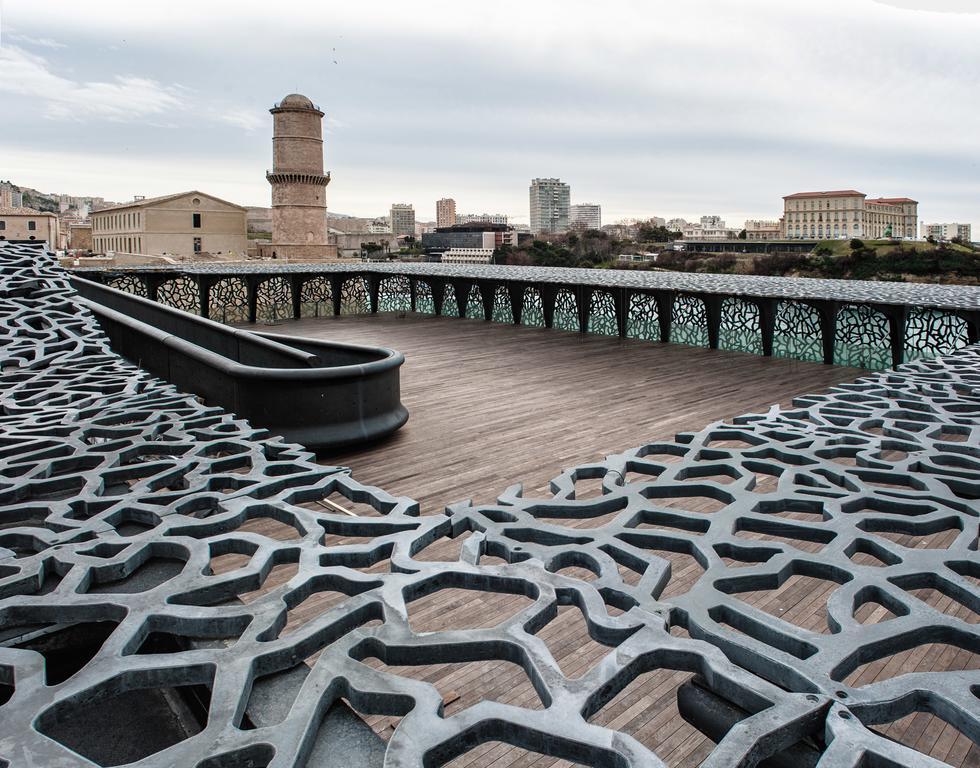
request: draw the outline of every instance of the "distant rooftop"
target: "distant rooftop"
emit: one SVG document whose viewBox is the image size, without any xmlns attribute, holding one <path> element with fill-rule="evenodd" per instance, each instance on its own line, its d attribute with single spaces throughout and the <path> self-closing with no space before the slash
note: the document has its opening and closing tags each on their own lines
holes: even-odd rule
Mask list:
<svg viewBox="0 0 980 768">
<path fill-rule="evenodd" d="M 99 214 L 111 211 L 141 207 L 145 207 L 192 195 L 198 195 L 243 209 L 245 208 L 234 203 L 215 196 L 211 194 L 202 192 L 198 190 L 190 190 L 153 197 L 136 199 L 126 203 L 117 204 L 101 208 L 93 212 Z"/>
<path fill-rule="evenodd" d="M 4 207 L 0 209 L 0 215 L 8 216 L 15 215 L 40 216 L 55 216 L 55 214 L 48 212 L 44 212 L 28 207 Z"/>
<path fill-rule="evenodd" d="M 851 189 L 853 190 L 839 190 L 827 191 L 805 192 L 796 193 L 786 196 L 782 199 L 824 198 L 829 197 L 867 197 L 864 193 Z"/>
</svg>

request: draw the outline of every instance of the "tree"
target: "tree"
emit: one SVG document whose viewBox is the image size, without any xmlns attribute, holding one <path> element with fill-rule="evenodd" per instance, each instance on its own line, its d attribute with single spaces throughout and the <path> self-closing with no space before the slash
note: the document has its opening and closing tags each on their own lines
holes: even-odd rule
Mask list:
<svg viewBox="0 0 980 768">
<path fill-rule="evenodd" d="M 738 239 L 742 240 L 746 240 L 747 238 L 747 230 L 743 228 L 739 233 L 738 235 Z"/>
<path fill-rule="evenodd" d="M 855 251 L 861 250 L 865 247 L 863 241 L 858 238 L 855 238 L 850 241 L 850 248 Z"/>
<path fill-rule="evenodd" d="M 362 257 L 367 257 L 385 249 L 381 244 L 371 241 L 370 242 L 362 243 L 361 250 Z"/>
<path fill-rule="evenodd" d="M 638 242 L 667 242 L 672 239 L 676 239 L 675 235 L 679 235 L 679 233 L 671 233 L 666 227 L 660 226 L 654 226 L 648 222 L 639 225 L 636 238 Z"/>
</svg>

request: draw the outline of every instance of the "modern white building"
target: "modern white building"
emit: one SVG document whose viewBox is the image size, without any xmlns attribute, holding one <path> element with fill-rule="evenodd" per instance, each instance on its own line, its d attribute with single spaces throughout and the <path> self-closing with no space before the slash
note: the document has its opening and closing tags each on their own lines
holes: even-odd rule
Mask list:
<svg viewBox="0 0 980 768">
<path fill-rule="evenodd" d="M 700 217 L 700 224 L 703 229 L 727 229 L 726 223 L 719 215 L 709 215 Z"/>
<path fill-rule="evenodd" d="M 706 216 L 701 218 L 701 223 L 690 223 L 680 230 L 684 238 L 688 240 L 723 240 L 736 239 L 739 233 L 737 230 L 728 228 L 725 221 L 716 216 Z"/>
<path fill-rule="evenodd" d="M 390 217 L 378 217 L 366 223 L 366 231 L 370 234 L 389 234 L 392 232 L 390 220 Z"/>
<path fill-rule="evenodd" d="M 594 230 L 599 230 L 601 227 L 601 205 L 592 203 L 585 203 L 571 205 L 569 211 L 570 229 Z"/>
<path fill-rule="evenodd" d="M 485 213 L 479 214 L 456 214 L 455 224 L 468 224 L 472 223 L 489 224 L 497 224 L 508 225 L 508 215 L 500 214 L 489 214 Z"/>
<path fill-rule="evenodd" d="M 489 264 L 492 260 L 494 248 L 451 248 L 442 253 L 441 262 L 447 264 Z"/>
<path fill-rule="evenodd" d="M 956 223 L 945 223 L 927 224 L 922 221 L 921 228 L 921 236 L 925 239 L 931 237 L 936 240 L 943 240 L 947 241 L 957 238 L 964 243 L 968 243 L 972 242 L 972 228 L 971 224 Z"/>
<path fill-rule="evenodd" d="M 686 219 L 680 218 L 672 218 L 666 222 L 666 228 L 672 232 L 683 232 L 683 230 L 689 226 L 689 224 Z"/>
<path fill-rule="evenodd" d="M 393 234 L 403 236 L 416 234 L 414 207 L 410 204 L 392 204 L 390 211 L 390 230 Z"/>
<path fill-rule="evenodd" d="M 569 228 L 570 186 L 557 178 L 534 178 L 531 183 L 529 190 L 530 206 L 530 223 L 532 234 L 549 234 L 566 232 Z"/>
</svg>

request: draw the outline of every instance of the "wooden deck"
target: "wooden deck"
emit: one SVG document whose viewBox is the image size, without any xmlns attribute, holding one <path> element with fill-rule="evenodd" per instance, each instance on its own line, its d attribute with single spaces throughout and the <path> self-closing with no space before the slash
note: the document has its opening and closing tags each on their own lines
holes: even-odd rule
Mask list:
<svg viewBox="0 0 980 768">
<path fill-rule="evenodd" d="M 347 316 L 285 322 L 275 326 L 257 326 L 257 330 L 393 347 L 407 356 L 401 374 L 402 400 L 410 412 L 409 422 L 386 443 L 324 459 L 353 467 L 356 479 L 420 501 L 425 513 L 441 512 L 446 504 L 473 497 L 475 503 L 491 502 L 510 484 L 525 481 L 525 493 L 546 492 L 548 481 L 564 469 L 613 454 L 655 439 L 668 439 L 682 431 L 699 429 L 713 421 L 756 411 L 775 403 L 789 403 L 792 397 L 856 378 L 860 370 L 682 346 L 428 316 Z"/>
<path fill-rule="evenodd" d="M 382 316 L 293 321 L 261 330 L 389 346 L 406 353 L 401 392 L 411 420 L 394 438 L 382 444 L 323 460 L 353 467 L 356 479 L 421 501 L 424 514 L 438 514 L 446 504 L 466 498 L 488 503 L 507 486 L 523 480 L 528 495 L 547 491 L 547 481 L 563 469 L 722 419 L 756 411 L 858 376 L 861 371 L 739 354 L 442 318 Z M 676 689 L 690 674 L 661 669 L 639 677 L 593 717 L 592 722 L 630 734 L 655 751 L 670 766 L 698 766 L 714 745 L 677 714 Z M 431 682 L 444 697 L 447 716 L 486 699 L 535 708 L 543 706 L 522 669 L 506 661 L 392 668 L 391 672 Z M 528 604 L 521 596 L 442 590 L 410 605 L 410 622 L 415 631 L 492 626 Z M 814 631 L 827 632 L 825 602 L 836 584 L 795 576 L 778 589 L 738 597 L 782 619 Z M 958 766 L 980 766 L 980 748 L 937 717 L 913 715 L 881 729 L 888 736 Z M 574 607 L 565 607 L 540 633 L 568 677 L 578 678 L 611 650 L 589 638 L 582 614 Z M 861 685 L 914 670 L 979 668 L 980 657 L 947 645 L 920 647 L 857 669 L 846 682 Z M 484 744 L 447 764 L 455 768 L 501 768 L 570 766 L 565 762 L 496 742 Z M 683 594 L 702 572 L 689 555 L 665 552 L 672 563 L 672 578 L 663 596 Z M 290 612 L 287 633 L 343 598 L 331 593 L 314 596 Z M 463 538 L 437 541 L 417 556 L 422 560 L 457 560 Z M 975 622 L 978 617 L 940 593 L 922 589 L 919 598 Z M 245 527 L 276 538 L 288 538 L 296 532 L 267 520 L 256 520 Z M 909 546 L 940 547 L 948 545 L 949 531 L 910 540 Z M 260 591 L 269 589 L 294 575 L 296 565 L 276 567 Z M 866 624 L 891 618 L 882 606 L 867 605 L 857 615 Z M 386 739 L 398 719 L 378 716 L 365 719 Z M 241 566 L 246 558 L 228 554 L 212 565 L 217 573 Z M 592 527 L 603 521 L 563 521 L 564 525 Z M 792 540 L 801 550 L 812 551 L 822 545 Z M 570 576 L 593 577 L 583 569 L 564 569 Z M 387 560 L 364 571 L 387 571 Z"/>
</svg>

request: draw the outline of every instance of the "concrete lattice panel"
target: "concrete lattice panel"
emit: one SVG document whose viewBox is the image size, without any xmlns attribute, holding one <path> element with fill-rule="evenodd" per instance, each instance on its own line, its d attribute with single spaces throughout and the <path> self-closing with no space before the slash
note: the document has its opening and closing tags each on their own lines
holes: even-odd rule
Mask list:
<svg viewBox="0 0 980 768">
<path fill-rule="evenodd" d="M 821 748 L 820 768 L 942 765 L 869 729 L 916 711 L 934 713 L 975 741 L 980 740 L 980 671 L 914 673 L 858 688 L 842 682 L 856 666 L 930 642 L 980 652 L 978 626 L 932 609 L 909 592 L 927 586 L 980 613 L 977 500 L 980 495 L 980 350 L 975 345 L 944 359 L 914 363 L 797 402 L 574 468 L 555 479 L 550 498 L 526 499 L 515 485 L 493 505 L 456 504 L 442 516 L 420 516 L 417 502 L 360 484 L 343 468 L 320 466 L 310 454 L 150 377 L 113 353 L 91 315 L 75 306 L 67 278 L 48 255 L 9 245 L 0 246 L 0 408 L 0 701 L 0 760 L 12 766 L 91 766 L 73 750 L 73 724 L 110 731 L 120 723 L 100 723 L 99 713 L 137 691 L 207 690 L 204 729 L 161 743 L 134 729 L 141 766 L 300 766 L 308 764 L 321 723 L 341 698 L 360 713 L 402 716 L 383 757 L 386 767 L 437 766 L 483 742 L 497 740 L 592 766 L 659 766 L 662 759 L 628 735 L 588 721 L 636 677 L 655 668 L 691 671 L 745 715 L 717 744 L 704 766 L 750 766 L 805 739 Z M 371 657 L 393 666 L 501 659 L 522 666 L 544 707 L 535 710 L 485 701 L 447 718 L 435 687 L 362 663 Z M 409 622 L 409 604 L 438 590 L 458 588 L 525 596 L 529 604 L 490 628 L 414 633 Z M 833 582 L 826 633 L 802 629 L 738 599 L 744 592 L 774 588 L 798 575 Z M 593 638 L 611 648 L 582 678 L 566 678 L 538 633 L 564 604 L 580 608 Z M 35 638 L 81 625 L 99 638 L 91 658 L 75 658 L 57 675 Z M 665 552 L 688 553 L 704 571 L 684 595 L 663 596 L 671 574 Z M 292 632 L 284 632 L 291 611 L 316 593 L 340 593 L 332 606 Z M 413 556 L 437 540 L 469 533 L 457 562 L 426 562 Z M 946 549 L 903 547 L 882 534 L 926 534 L 953 529 Z M 868 627 L 855 622 L 854 610 L 871 599 L 889 608 L 897 618 Z M 295 576 L 246 602 L 238 597 L 259 590 L 277 567 L 295 564 Z M 272 518 L 287 530 L 278 540 L 241 529 L 257 518 Z M 375 516 L 354 518 L 323 502 L 332 496 L 372 507 Z M 228 553 L 248 556 L 242 568 L 212 576 L 211 561 Z M 575 499 L 576 484 L 600 477 L 603 487 L 597 498 Z M 153 642 L 160 634 L 184 639 L 180 647 L 162 650 Z M 292 681 L 291 695 L 270 695 L 270 681 Z M 596 518 L 594 527 L 572 529 L 562 519 Z M 558 573 L 569 566 L 588 569 L 590 581 Z M 856 552 L 877 557 L 879 567 L 856 563 Z M 388 559 L 388 572 L 364 573 L 364 568 Z M 336 545 L 337 536 L 361 536 L 360 543 Z"/>
</svg>

